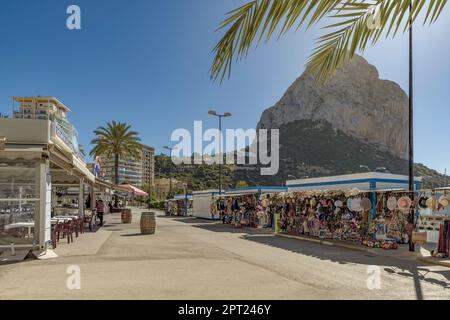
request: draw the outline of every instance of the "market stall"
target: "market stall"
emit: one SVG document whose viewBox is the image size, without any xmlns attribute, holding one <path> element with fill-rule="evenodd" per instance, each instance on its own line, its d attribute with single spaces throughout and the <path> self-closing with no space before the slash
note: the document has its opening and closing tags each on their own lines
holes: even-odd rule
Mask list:
<svg viewBox="0 0 450 320">
<path fill-rule="evenodd" d="M 212 206 L 212 210 L 218 213 L 224 223 L 232 224 L 236 227 L 247 226 L 257 228 L 272 228 L 273 224 L 273 215 L 269 207 L 264 199 L 272 194 L 286 191 L 286 188 L 282 187 L 248 187 L 246 188 L 234 189 L 226 190 L 223 196 L 216 198 L 215 202 Z"/>
<path fill-rule="evenodd" d="M 178 216 L 192 216 L 193 201 L 193 197 L 192 194 L 180 194 L 175 196 L 173 200 L 174 202 L 175 200 L 177 209 L 176 211 Z"/>
<path fill-rule="evenodd" d="M 356 189 L 351 190 L 321 190 L 298 192 L 290 192 L 282 194 L 276 206 L 277 226 L 276 230 L 281 233 L 325 239 L 350 242 L 367 246 L 386 249 L 396 249 L 398 245 L 407 243 L 409 238 L 408 231 L 408 216 L 415 207 L 406 191 L 379 191 L 374 197 L 372 191 L 363 191 Z"/>
<path fill-rule="evenodd" d="M 176 200 L 174 199 L 167 199 L 165 203 L 165 214 L 168 215 L 173 216 L 177 215 L 178 209 L 178 204 Z"/>
<path fill-rule="evenodd" d="M 421 238 L 419 241 L 423 248 L 429 250 L 434 257 L 442 258 L 446 258 L 450 257 L 450 188 L 442 188 L 426 190 L 421 191 L 418 199 L 418 231 L 416 235 L 417 238 Z"/>
</svg>

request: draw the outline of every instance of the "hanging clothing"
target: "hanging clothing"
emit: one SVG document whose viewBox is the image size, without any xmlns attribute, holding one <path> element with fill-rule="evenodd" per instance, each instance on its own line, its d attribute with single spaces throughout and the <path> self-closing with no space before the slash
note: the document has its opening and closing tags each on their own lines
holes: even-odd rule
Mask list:
<svg viewBox="0 0 450 320">
<path fill-rule="evenodd" d="M 438 253 L 445 253 L 446 251 L 445 245 L 444 230 L 444 224 L 442 224 L 440 225 L 439 234 L 438 251 Z"/>
<path fill-rule="evenodd" d="M 444 225 L 445 229 L 445 254 L 448 256 L 446 257 L 450 257 L 450 225 L 449 221 L 445 221 Z"/>
<path fill-rule="evenodd" d="M 233 206 L 233 210 L 238 211 L 240 210 L 240 207 L 237 198 L 234 202 Z"/>
</svg>

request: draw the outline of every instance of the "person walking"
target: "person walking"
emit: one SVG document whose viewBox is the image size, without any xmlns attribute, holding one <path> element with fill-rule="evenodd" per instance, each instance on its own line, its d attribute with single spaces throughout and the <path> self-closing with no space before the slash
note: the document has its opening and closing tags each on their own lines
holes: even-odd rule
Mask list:
<svg viewBox="0 0 450 320">
<path fill-rule="evenodd" d="M 97 217 L 99 218 L 100 222 L 99 226 L 101 226 L 103 225 L 103 221 L 104 209 L 104 204 L 102 200 L 101 199 L 97 201 L 96 206 Z"/>
</svg>

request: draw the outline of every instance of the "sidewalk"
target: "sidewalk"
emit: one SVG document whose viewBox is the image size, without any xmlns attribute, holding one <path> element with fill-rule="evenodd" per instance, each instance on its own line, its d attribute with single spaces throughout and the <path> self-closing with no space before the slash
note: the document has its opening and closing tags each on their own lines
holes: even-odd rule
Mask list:
<svg viewBox="0 0 450 320">
<path fill-rule="evenodd" d="M 77 238 L 73 234 L 73 242 L 69 244 L 66 239 L 62 239 L 58 242 L 57 247 L 53 250 L 57 255 L 59 257 L 64 257 L 83 256 L 96 255 L 101 248 L 108 239 L 112 232 L 101 227 L 96 227 L 95 231 L 91 231 L 87 230 Z M 104 226 L 113 222 L 117 222 L 117 217 L 120 223 L 120 214 L 113 213 L 105 215 L 104 220 Z"/>
</svg>

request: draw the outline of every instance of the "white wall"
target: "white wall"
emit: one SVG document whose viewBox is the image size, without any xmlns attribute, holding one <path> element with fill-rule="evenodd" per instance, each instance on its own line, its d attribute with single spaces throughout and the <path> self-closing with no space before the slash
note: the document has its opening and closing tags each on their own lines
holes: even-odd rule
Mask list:
<svg viewBox="0 0 450 320">
<path fill-rule="evenodd" d="M 294 187 L 288 186 L 288 191 L 300 191 L 321 190 L 350 190 L 356 188 L 360 190 L 366 190 L 370 189 L 370 185 L 369 182 L 363 182 L 361 183 L 339 184 L 334 184 L 315 186 L 304 186 L 306 187 L 296 186 Z"/>
<path fill-rule="evenodd" d="M 208 219 L 212 219 L 211 210 L 211 202 L 212 196 L 209 194 L 194 195 L 193 198 L 193 216 L 196 217 Z"/>
</svg>

